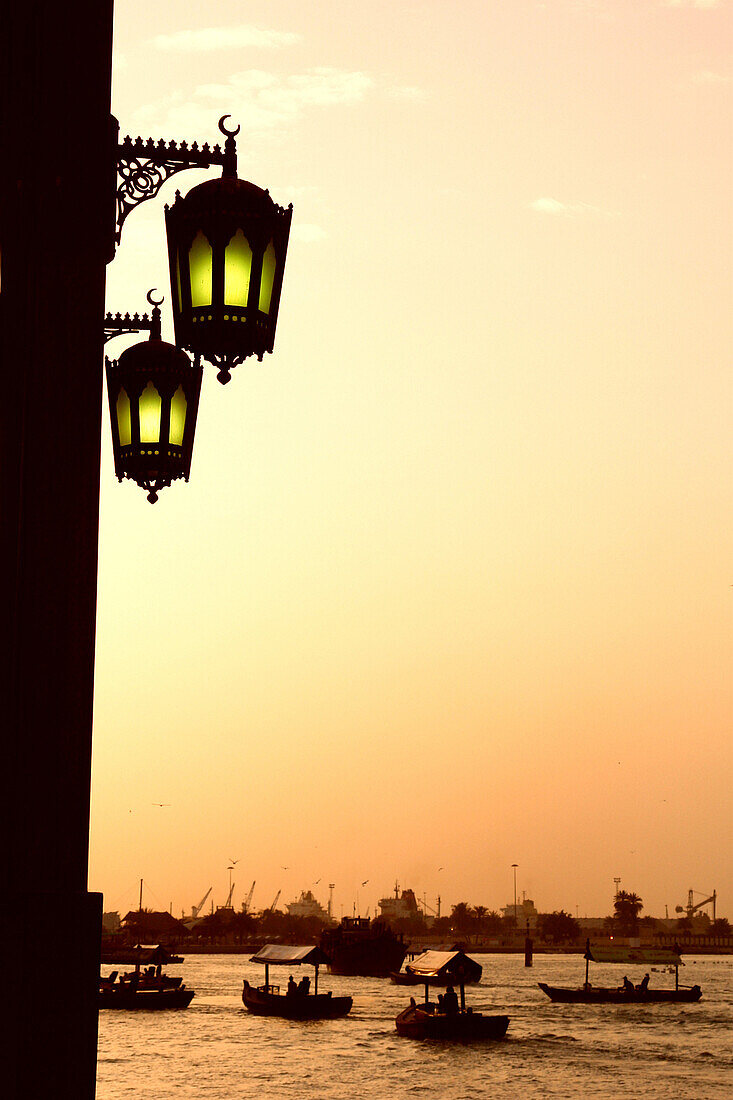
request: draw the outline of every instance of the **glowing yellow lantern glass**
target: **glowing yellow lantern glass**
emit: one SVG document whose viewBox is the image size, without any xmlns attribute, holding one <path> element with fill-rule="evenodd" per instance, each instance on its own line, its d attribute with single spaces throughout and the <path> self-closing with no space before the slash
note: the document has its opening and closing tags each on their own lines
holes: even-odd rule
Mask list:
<svg viewBox="0 0 733 1100">
<path fill-rule="evenodd" d="M 156 443 L 160 442 L 162 401 L 160 395 L 151 381 L 149 381 L 139 397 L 139 417 L 140 443 Z"/>
<path fill-rule="evenodd" d="M 210 305 L 212 301 L 212 247 L 203 233 L 198 232 L 189 249 L 189 269 L 191 302 L 193 306 L 197 307 Z"/>
<path fill-rule="evenodd" d="M 224 297 L 225 304 L 246 307 L 248 303 L 250 281 L 252 266 L 252 251 L 246 238 L 239 228 L 227 246 L 225 252 Z"/>
<path fill-rule="evenodd" d="M 169 437 L 170 443 L 182 447 L 184 436 L 187 408 L 187 400 L 182 386 L 180 384 L 171 399 Z"/>
<path fill-rule="evenodd" d="M 116 403 L 116 407 L 117 429 L 119 441 L 122 446 L 129 446 L 131 442 L 131 408 L 129 398 L 124 388 L 120 388 Z"/>
</svg>

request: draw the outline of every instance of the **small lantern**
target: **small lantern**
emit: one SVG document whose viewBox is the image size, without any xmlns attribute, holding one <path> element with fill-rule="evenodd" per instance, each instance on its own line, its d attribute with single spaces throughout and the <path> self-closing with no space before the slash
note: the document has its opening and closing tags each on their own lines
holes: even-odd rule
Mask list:
<svg viewBox="0 0 733 1100">
<path fill-rule="evenodd" d="M 236 177 L 236 170 L 225 162 L 222 178 L 203 182 L 183 197 L 177 192 L 173 205 L 165 209 L 176 342 L 219 367 L 218 379 L 226 384 L 232 368 L 254 354 L 261 360 L 273 347 L 293 206 L 284 209 L 273 202 L 269 192 Z M 220 126 L 231 142 L 233 135 L 225 130 L 221 121 Z"/>
<path fill-rule="evenodd" d="M 202 377 L 202 366 L 192 364 L 187 354 L 171 344 L 163 341 L 153 330 L 150 339 L 127 348 L 117 360 L 106 359 L 106 369 L 115 469 L 119 481 L 128 476 L 148 492 L 148 501 L 155 503 L 159 491 L 181 476 L 188 482 Z"/>
</svg>

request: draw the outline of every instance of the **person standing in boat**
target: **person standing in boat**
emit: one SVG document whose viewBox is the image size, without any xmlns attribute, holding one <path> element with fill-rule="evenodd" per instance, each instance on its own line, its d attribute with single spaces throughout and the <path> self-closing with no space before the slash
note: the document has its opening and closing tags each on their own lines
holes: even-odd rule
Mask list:
<svg viewBox="0 0 733 1100">
<path fill-rule="evenodd" d="M 297 995 L 298 988 L 292 974 L 290 974 L 287 986 L 286 996 L 292 996 Z"/>
</svg>

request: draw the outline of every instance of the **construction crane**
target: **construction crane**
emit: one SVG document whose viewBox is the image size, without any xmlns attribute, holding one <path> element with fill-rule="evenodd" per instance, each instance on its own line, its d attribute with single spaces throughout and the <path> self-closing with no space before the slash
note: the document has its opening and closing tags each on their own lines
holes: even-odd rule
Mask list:
<svg viewBox="0 0 733 1100">
<path fill-rule="evenodd" d="M 249 911 L 249 907 L 252 899 L 255 886 L 256 880 L 254 880 L 248 894 L 246 898 L 242 904 L 242 910 L 245 914 Z"/>
<path fill-rule="evenodd" d="M 273 912 L 279 900 L 281 893 L 279 889 L 273 901 L 270 906 L 265 912 L 268 913 Z"/>
<path fill-rule="evenodd" d="M 423 896 L 423 909 L 426 916 L 428 912 L 438 919 L 441 917 L 441 898 L 439 894 L 437 897 L 437 909 L 435 909 L 426 902 L 426 895 Z"/>
<path fill-rule="evenodd" d="M 222 908 L 227 909 L 231 909 L 231 902 L 235 883 L 231 883 L 230 886 L 228 895 L 225 904 Z"/>
<path fill-rule="evenodd" d="M 701 892 L 690 889 L 688 892 L 688 901 L 686 906 L 675 906 L 675 912 L 679 913 L 686 912 L 687 918 L 692 918 L 696 911 L 709 904 L 712 904 L 712 918 L 714 922 L 716 918 L 716 905 L 717 895 L 715 889 L 711 895 L 696 903 L 694 901 L 694 895 L 697 894 L 701 896 Z"/>
<path fill-rule="evenodd" d="M 192 906 L 191 919 L 197 919 L 198 915 L 212 890 L 213 886 L 210 886 L 198 904 Z"/>
</svg>

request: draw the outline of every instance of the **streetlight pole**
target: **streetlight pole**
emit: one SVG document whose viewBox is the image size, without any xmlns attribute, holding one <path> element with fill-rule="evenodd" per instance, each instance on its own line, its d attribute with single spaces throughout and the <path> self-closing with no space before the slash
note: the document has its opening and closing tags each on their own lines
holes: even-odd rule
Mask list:
<svg viewBox="0 0 733 1100">
<path fill-rule="evenodd" d="M 517 909 L 517 875 L 516 875 L 518 864 L 514 863 L 512 864 L 513 874 L 514 896 L 514 911 L 515 929 L 518 928 Z"/>
<path fill-rule="evenodd" d="M 114 136 L 110 122 L 113 0 L 29 0 L 4 12 L 0 51 L 0 106 L 3 122 L 0 152 L 0 352 L 3 368 L 1 447 L 4 583 L 2 635 L 10 640 L 11 660 L 2 663 L 2 696 L 7 715 L 7 762 L 3 770 L 2 809 L 6 839 L 0 933 L 5 944 L 4 979 L 13 999 L 2 1093 L 13 1100 L 62 1095 L 89 1100 L 95 1093 L 101 895 L 87 892 L 98 533 L 105 268 L 114 248 Z"/>
</svg>

